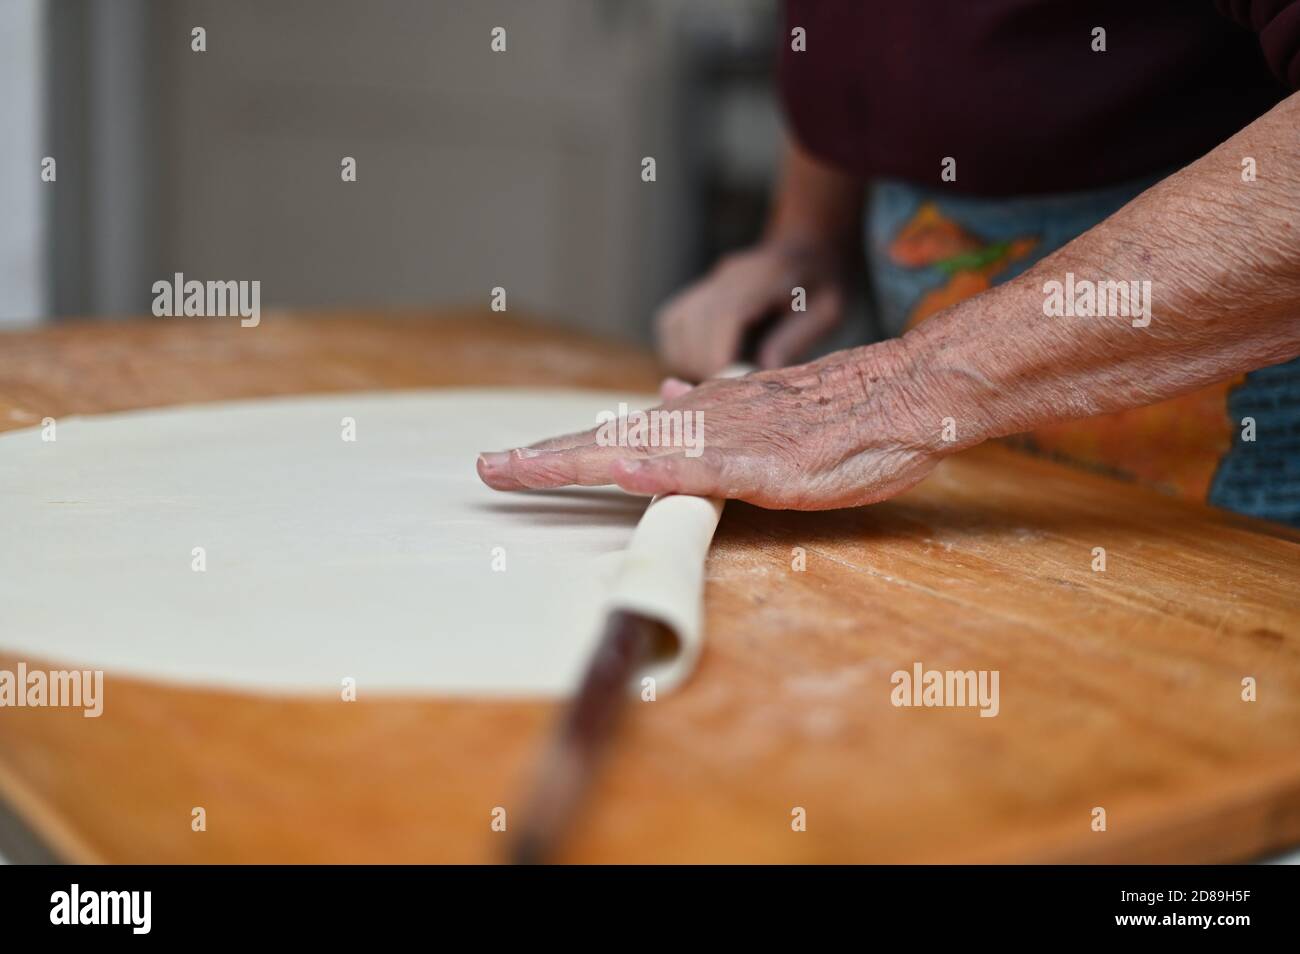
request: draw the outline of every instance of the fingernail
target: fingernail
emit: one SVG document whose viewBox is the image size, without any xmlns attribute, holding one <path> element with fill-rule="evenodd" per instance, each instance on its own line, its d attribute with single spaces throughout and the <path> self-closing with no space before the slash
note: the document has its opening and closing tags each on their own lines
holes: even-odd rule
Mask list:
<svg viewBox="0 0 1300 954">
<path fill-rule="evenodd" d="M 621 462 L 622 468 L 626 474 L 633 474 L 639 471 L 643 467 L 643 462 L 638 460 L 626 460 Z"/>
<path fill-rule="evenodd" d="M 503 466 L 509 461 L 509 454 L 506 452 L 484 452 L 479 455 L 479 461 L 484 468 L 491 469 L 495 469 Z"/>
<path fill-rule="evenodd" d="M 527 459 L 536 457 L 541 455 L 544 451 L 526 447 L 514 449 L 513 453 L 518 457 L 522 459 Z"/>
</svg>

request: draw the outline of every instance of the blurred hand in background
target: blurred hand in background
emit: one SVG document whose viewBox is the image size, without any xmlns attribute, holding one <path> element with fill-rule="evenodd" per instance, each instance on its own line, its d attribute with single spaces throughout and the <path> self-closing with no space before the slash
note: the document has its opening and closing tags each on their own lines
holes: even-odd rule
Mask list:
<svg viewBox="0 0 1300 954">
<path fill-rule="evenodd" d="M 745 343 L 758 334 L 753 359 L 764 370 L 792 363 L 842 322 L 844 311 L 843 281 L 835 250 L 821 246 L 799 247 L 771 240 L 722 258 L 709 274 L 667 301 L 656 317 L 656 333 L 661 356 L 674 372 L 697 381 L 708 378 L 742 357 Z"/>
<path fill-rule="evenodd" d="M 710 273 L 666 302 L 655 319 L 660 356 L 674 373 L 698 381 L 714 375 L 733 362 L 746 357 L 765 369 L 793 364 L 842 322 L 845 306 L 845 266 L 861 216 L 863 187 L 858 181 L 823 164 L 795 145 L 788 150 L 766 235 L 759 244 L 721 259 Z M 752 354 L 745 353 L 752 341 Z"/>
</svg>

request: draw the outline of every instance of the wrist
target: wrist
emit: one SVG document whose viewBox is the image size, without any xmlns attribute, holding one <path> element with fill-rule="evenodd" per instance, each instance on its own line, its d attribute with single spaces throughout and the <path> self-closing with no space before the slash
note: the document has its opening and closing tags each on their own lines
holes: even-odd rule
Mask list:
<svg viewBox="0 0 1300 954">
<path fill-rule="evenodd" d="M 760 246 L 793 263 L 838 263 L 843 256 L 846 244 L 842 235 L 835 231 L 806 224 L 780 223 L 772 222 L 760 239 Z"/>
<path fill-rule="evenodd" d="M 1036 343 L 1028 341 L 1000 340 L 993 316 L 1006 305 L 995 290 L 957 304 L 906 333 L 898 340 L 909 386 L 909 398 L 920 428 L 920 437 L 931 451 L 943 457 L 993 438 L 1024 431 L 1033 424 L 1032 401 L 1027 402 L 1030 358 Z"/>
<path fill-rule="evenodd" d="M 823 360 L 826 366 L 817 377 L 839 381 L 853 405 L 855 426 L 854 449 L 858 452 L 885 450 L 917 458 L 936 459 L 979 441 L 964 414 L 952 411 L 957 401 L 950 388 L 928 372 L 926 357 L 908 338 L 894 338 L 853 349 Z"/>
</svg>

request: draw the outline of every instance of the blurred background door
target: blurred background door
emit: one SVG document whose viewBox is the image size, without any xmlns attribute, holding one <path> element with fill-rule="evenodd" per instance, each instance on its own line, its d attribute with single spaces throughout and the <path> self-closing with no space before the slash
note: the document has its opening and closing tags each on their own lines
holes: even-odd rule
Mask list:
<svg viewBox="0 0 1300 954">
<path fill-rule="evenodd" d="M 42 109 L 45 25 L 41 0 L 8 0 L 0 5 L 0 141 L 5 145 L 0 150 L 0 324 L 29 323 L 46 312 L 46 226 L 39 178 L 43 139 L 41 123 Z"/>
</svg>

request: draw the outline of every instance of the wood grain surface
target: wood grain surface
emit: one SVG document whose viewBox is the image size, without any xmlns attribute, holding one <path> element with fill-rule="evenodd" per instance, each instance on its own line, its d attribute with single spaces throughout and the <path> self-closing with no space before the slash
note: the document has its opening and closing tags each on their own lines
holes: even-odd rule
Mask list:
<svg viewBox="0 0 1300 954">
<path fill-rule="evenodd" d="M 1247 859 L 1300 841 L 1300 541 L 1291 533 L 988 445 L 947 460 L 927 482 L 895 501 L 857 510 L 802 514 L 728 505 L 707 567 L 705 651 L 695 678 L 679 693 L 633 706 L 612 757 L 562 858 L 582 862 L 808 862 L 1219 861 Z M 107 675 L 103 717 L 62 709 L 0 709 L 0 795 L 59 857 L 124 862 L 495 862 L 508 836 L 490 829 L 493 808 L 517 809 L 558 710 L 550 704 L 401 699 L 309 702 L 176 688 Z M 36 425 L 42 417 L 265 395 L 366 389 L 510 384 L 645 388 L 657 383 L 655 363 L 630 349 L 478 312 L 431 315 L 266 313 L 257 329 L 218 319 L 73 324 L 0 336 L 0 429 Z M 889 676 L 918 662 L 926 668 L 1000 672 L 1000 715 L 981 719 L 973 708 L 894 708 Z M 1244 677 L 1258 680 L 1258 701 L 1241 701 Z M 1107 571 L 1092 572 L 1092 549 L 1106 547 Z M 206 809 L 207 831 L 191 831 L 193 807 Z M 1091 830 L 1094 807 L 1107 811 L 1106 831 Z M 794 808 L 806 810 L 807 831 L 791 830 Z M 806 553 L 806 571 L 792 570 L 795 547 Z"/>
</svg>

